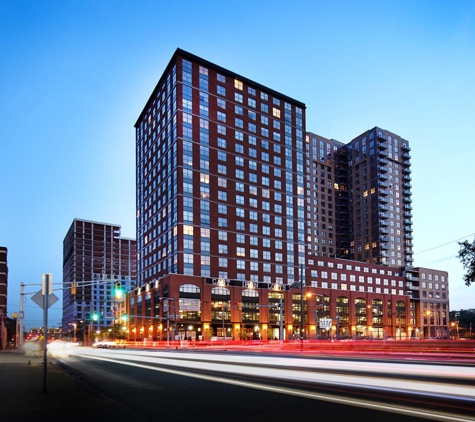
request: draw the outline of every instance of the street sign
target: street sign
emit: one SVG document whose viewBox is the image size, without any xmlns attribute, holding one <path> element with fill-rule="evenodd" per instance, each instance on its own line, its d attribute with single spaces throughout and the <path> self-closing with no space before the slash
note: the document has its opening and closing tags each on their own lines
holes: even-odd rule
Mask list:
<svg viewBox="0 0 475 422">
<path fill-rule="evenodd" d="M 40 307 L 44 310 L 44 296 L 41 290 L 39 291 L 33 295 L 31 299 Z M 48 297 L 48 308 L 54 304 L 60 299 L 54 294 L 49 294 Z"/>
<path fill-rule="evenodd" d="M 326 329 L 332 328 L 332 319 L 330 318 L 321 318 L 319 321 L 319 328 Z"/>
</svg>

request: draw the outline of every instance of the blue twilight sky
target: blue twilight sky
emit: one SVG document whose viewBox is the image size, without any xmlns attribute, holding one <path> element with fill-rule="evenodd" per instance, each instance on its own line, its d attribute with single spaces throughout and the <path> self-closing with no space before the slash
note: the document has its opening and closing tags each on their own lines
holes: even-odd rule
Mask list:
<svg viewBox="0 0 475 422">
<path fill-rule="evenodd" d="M 475 1 L 401 0 L 350 1 L 290 0 L 184 0 L 180 1 L 100 0 L 38 1 L 0 0 L 0 245 L 8 247 L 8 313 L 19 312 L 20 284 L 40 284 L 42 273 L 52 273 L 54 283 L 62 280 L 62 243 L 74 217 L 122 225 L 122 236 L 135 238 L 135 143 L 133 126 L 171 56 L 178 47 L 307 104 L 307 130 L 345 143 L 375 125 L 391 131 L 410 141 L 412 159 L 415 265 L 449 271 L 451 306 L 452 310 L 475 308 L 475 286 L 466 287 L 462 279 L 464 271 L 457 257 L 458 240 L 473 240 L 475 232 L 473 166 L 475 151 Z M 25 327 L 43 326 L 42 310 L 27 297 L 25 304 Z M 61 318 L 61 301 L 49 308 L 49 326 L 59 326 Z M 28 286 L 25 292 L 36 292 L 41 286 Z"/>
</svg>

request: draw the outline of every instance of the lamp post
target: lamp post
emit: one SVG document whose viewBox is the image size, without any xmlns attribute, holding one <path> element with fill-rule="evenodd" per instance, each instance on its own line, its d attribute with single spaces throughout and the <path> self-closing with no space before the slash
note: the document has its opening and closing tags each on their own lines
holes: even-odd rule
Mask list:
<svg viewBox="0 0 475 422">
<path fill-rule="evenodd" d="M 175 323 L 174 332 L 176 336 L 176 333 L 177 328 L 176 323 L 177 325 L 176 317 L 177 317 L 176 312 L 176 299 L 174 298 L 164 297 L 160 297 L 159 300 L 166 300 L 166 310 L 167 314 L 166 318 L 167 322 L 167 348 L 169 347 L 170 343 L 170 314 L 169 305 L 168 301 L 173 301 L 174 305 L 174 309 L 175 315 L 174 314 Z"/>
<path fill-rule="evenodd" d="M 429 310 L 427 310 L 426 313 L 428 321 L 428 336 L 426 337 L 430 338 L 431 331 L 430 328 L 431 328 L 430 325 L 431 311 Z"/>
<path fill-rule="evenodd" d="M 73 342 L 76 342 L 77 341 L 76 334 L 77 324 L 76 322 L 74 323 L 70 323 L 68 324 L 72 325 L 74 329 L 73 334 Z"/>
</svg>

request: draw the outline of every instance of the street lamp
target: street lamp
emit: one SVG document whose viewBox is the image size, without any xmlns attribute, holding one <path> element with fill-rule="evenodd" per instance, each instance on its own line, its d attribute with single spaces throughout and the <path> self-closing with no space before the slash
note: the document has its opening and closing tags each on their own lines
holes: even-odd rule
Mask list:
<svg viewBox="0 0 475 422">
<path fill-rule="evenodd" d="M 69 325 L 72 325 L 74 329 L 73 336 L 73 342 L 76 342 L 77 340 L 76 336 L 77 322 L 73 323 L 69 323 Z"/>
<path fill-rule="evenodd" d="M 430 325 L 431 311 L 429 310 L 427 310 L 426 313 L 428 321 L 428 338 L 430 338 L 431 331 L 430 328 L 431 328 Z"/>
<path fill-rule="evenodd" d="M 176 299 L 174 298 L 164 297 L 160 297 L 159 300 L 167 300 L 167 304 L 166 308 L 167 316 L 166 318 L 167 322 L 167 347 L 169 347 L 170 337 L 170 314 L 168 301 L 172 300 L 174 304 L 174 308 L 175 314 L 174 316 L 175 322 L 174 332 L 176 336 L 176 333 L 177 328 L 176 325 L 177 324 L 176 317 L 177 317 L 176 312 Z"/>
</svg>

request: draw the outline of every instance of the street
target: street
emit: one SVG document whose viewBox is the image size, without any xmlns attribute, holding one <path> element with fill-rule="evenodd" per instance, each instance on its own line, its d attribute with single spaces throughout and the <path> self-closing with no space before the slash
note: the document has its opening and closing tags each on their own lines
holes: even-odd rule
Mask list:
<svg viewBox="0 0 475 422">
<path fill-rule="evenodd" d="M 213 353 L 166 350 L 95 350 L 88 348 L 76 348 L 69 355 L 57 358 L 65 368 L 97 391 L 131 409 L 146 420 L 155 420 L 157 416 L 171 418 L 191 417 L 195 420 L 281 420 L 285 417 L 306 418 L 313 415 L 327 421 L 340 421 L 350 419 L 376 418 L 388 421 L 444 420 L 459 421 L 473 421 L 475 369 L 469 365 L 433 365 L 409 363 L 391 363 L 338 358 L 330 359 L 284 356 L 266 356 L 242 353 L 219 352 Z"/>
</svg>

